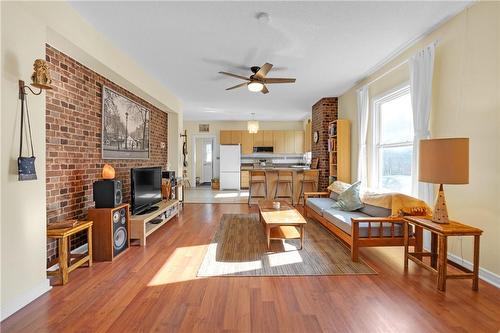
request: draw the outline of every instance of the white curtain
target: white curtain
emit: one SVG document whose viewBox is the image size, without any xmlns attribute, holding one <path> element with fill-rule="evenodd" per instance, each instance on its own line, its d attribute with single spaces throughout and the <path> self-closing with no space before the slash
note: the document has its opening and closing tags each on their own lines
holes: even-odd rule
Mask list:
<svg viewBox="0 0 500 333">
<path fill-rule="evenodd" d="M 367 136 L 368 126 L 369 104 L 368 86 L 366 85 L 357 90 L 357 110 L 358 132 L 359 145 L 358 156 L 358 176 L 357 180 L 362 182 L 361 186 L 366 187 L 368 186 L 367 181 L 367 167 L 368 163 L 367 158 Z"/>
<path fill-rule="evenodd" d="M 418 52 L 409 59 L 411 100 L 412 104 L 414 132 L 414 145 L 412 171 L 412 186 L 413 194 L 425 201 L 432 207 L 433 195 L 433 184 L 418 182 L 418 172 L 419 140 L 430 138 L 430 131 L 429 124 L 431 109 L 432 85 L 434 64 L 435 48 L 435 44 L 433 43 Z"/>
</svg>

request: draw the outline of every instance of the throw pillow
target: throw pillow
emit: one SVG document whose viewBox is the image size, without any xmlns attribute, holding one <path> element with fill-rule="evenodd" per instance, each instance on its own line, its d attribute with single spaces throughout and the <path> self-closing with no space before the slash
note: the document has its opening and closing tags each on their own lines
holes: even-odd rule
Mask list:
<svg viewBox="0 0 500 333">
<path fill-rule="evenodd" d="M 360 199 L 359 194 L 361 183 L 362 182 L 358 181 L 338 195 L 337 202 L 331 207 L 336 208 L 345 211 L 354 211 L 359 209 L 364 206 Z"/>
<path fill-rule="evenodd" d="M 329 185 L 327 189 L 328 190 L 335 193 L 339 194 L 341 193 L 351 186 L 351 184 L 339 181 L 335 181 Z"/>
</svg>

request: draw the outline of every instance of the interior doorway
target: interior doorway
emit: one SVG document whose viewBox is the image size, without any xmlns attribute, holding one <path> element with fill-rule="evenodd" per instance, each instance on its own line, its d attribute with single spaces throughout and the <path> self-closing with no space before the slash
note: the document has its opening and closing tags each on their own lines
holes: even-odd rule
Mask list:
<svg viewBox="0 0 500 333">
<path fill-rule="evenodd" d="M 214 177 L 214 138 L 208 137 L 199 137 L 195 139 L 195 144 L 196 148 L 195 153 L 195 167 L 196 165 L 195 180 L 196 186 L 210 186 L 212 178 Z"/>
</svg>

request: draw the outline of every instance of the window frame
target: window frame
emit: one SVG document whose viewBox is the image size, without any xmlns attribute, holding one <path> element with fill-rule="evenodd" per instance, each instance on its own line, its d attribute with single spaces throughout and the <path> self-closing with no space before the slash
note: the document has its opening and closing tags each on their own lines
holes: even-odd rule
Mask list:
<svg viewBox="0 0 500 333">
<path fill-rule="evenodd" d="M 372 168 L 371 172 L 372 178 L 370 182 L 371 185 L 380 190 L 390 191 L 390 189 L 383 188 L 380 183 L 381 179 L 380 174 L 382 170 L 381 149 L 388 148 L 411 147 L 413 152 L 414 146 L 413 140 L 401 142 L 383 144 L 380 142 L 381 138 L 381 105 L 386 102 L 396 99 L 407 94 L 411 94 L 409 81 L 404 83 L 377 96 L 373 99 L 372 106 L 372 113 L 373 117 L 372 126 L 372 137 L 373 141 L 372 150 Z M 411 188 L 409 194 L 413 193 L 413 188 Z M 414 177 L 412 173 L 410 177 Z"/>
</svg>

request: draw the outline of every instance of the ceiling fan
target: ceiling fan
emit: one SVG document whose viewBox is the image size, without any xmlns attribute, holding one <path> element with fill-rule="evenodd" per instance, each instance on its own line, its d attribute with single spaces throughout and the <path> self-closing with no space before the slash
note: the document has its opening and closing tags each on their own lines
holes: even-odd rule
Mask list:
<svg viewBox="0 0 500 333">
<path fill-rule="evenodd" d="M 258 66 L 254 66 L 249 69 L 254 73 L 248 77 L 243 76 L 221 71 L 218 73 L 248 81 L 228 88 L 225 90 L 230 90 L 242 87 L 247 86 L 248 90 L 254 92 L 261 92 L 264 94 L 270 93 L 269 92 L 265 84 L 288 83 L 293 83 L 297 80 L 294 78 L 267 78 L 266 76 L 271 69 L 272 69 L 273 65 L 269 63 L 266 63 L 260 67 Z"/>
</svg>

